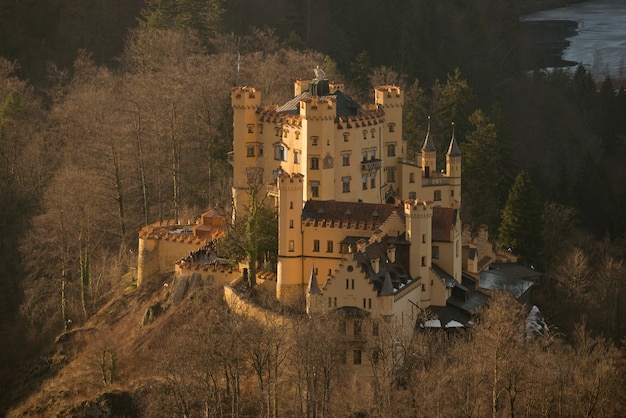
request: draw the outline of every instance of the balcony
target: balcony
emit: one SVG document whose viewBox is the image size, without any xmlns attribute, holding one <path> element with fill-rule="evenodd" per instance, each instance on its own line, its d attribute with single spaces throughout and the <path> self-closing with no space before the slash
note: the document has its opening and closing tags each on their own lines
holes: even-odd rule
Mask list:
<svg viewBox="0 0 626 418">
<path fill-rule="evenodd" d="M 364 171 L 368 171 L 373 170 L 380 169 L 382 164 L 382 160 L 378 159 L 373 159 L 371 160 L 365 160 L 361 162 L 361 170 Z"/>
</svg>

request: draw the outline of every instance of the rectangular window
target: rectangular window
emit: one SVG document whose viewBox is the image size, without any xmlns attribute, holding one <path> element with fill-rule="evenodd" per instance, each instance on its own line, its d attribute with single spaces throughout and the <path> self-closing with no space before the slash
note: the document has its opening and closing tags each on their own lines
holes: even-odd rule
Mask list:
<svg viewBox="0 0 626 418">
<path fill-rule="evenodd" d="M 366 161 L 367 160 L 367 156 L 368 154 L 366 150 L 362 151 L 362 161 Z"/>
<path fill-rule="evenodd" d="M 354 350 L 353 353 L 353 364 L 356 365 L 360 365 L 361 363 L 361 350 Z"/>
<path fill-rule="evenodd" d="M 332 307 L 332 298 L 330 297 L 328 297 L 328 306 L 329 308 Z"/>
<path fill-rule="evenodd" d="M 368 298 L 368 309 L 371 309 L 372 307 L 372 299 L 370 298 Z"/>
<path fill-rule="evenodd" d="M 368 179 L 366 174 L 362 176 L 362 188 L 363 190 L 367 190 L 367 181 Z"/>
<path fill-rule="evenodd" d="M 421 264 L 422 266 L 426 266 L 426 257 L 422 256 L 424 257 L 421 257 Z"/>
<path fill-rule="evenodd" d="M 344 142 L 348 142 L 349 141 L 349 137 L 350 133 L 346 132 L 343 135 Z"/>
<path fill-rule="evenodd" d="M 255 146 L 253 145 L 248 145 L 247 148 L 247 157 L 254 157 L 255 155 Z"/>
<path fill-rule="evenodd" d="M 334 245 L 332 240 L 328 240 L 327 243 L 327 252 L 333 253 L 333 249 Z"/>
<path fill-rule="evenodd" d="M 390 123 L 389 125 L 388 123 L 389 132 L 394 132 L 395 130 L 395 125 L 394 123 Z"/>
<path fill-rule="evenodd" d="M 294 160 L 295 164 L 300 164 L 300 151 L 296 150 L 294 150 Z"/>
<path fill-rule="evenodd" d="M 283 146 L 280 145 L 275 147 L 275 158 L 276 160 L 287 161 L 287 155 L 286 148 Z"/>
<path fill-rule="evenodd" d="M 363 139 L 366 140 L 367 138 L 367 132 L 368 134 L 367 130 L 364 130 L 363 133 Z"/>
<path fill-rule="evenodd" d="M 318 240 L 314 240 L 313 245 L 313 251 L 315 252 L 319 252 L 320 250 L 320 241 Z"/>
<path fill-rule="evenodd" d="M 415 183 L 415 173 L 409 173 L 409 183 Z"/>
<path fill-rule="evenodd" d="M 319 197 L 319 182 L 311 182 L 311 196 L 314 197 Z"/>
<path fill-rule="evenodd" d="M 345 166 L 349 166 L 350 164 L 350 154 L 348 153 L 343 153 L 342 156 L 342 165 Z"/>
<path fill-rule="evenodd" d="M 409 199 L 414 200 L 416 199 L 416 192 L 413 191 L 408 193 Z"/>
<path fill-rule="evenodd" d="M 433 246 L 432 249 L 432 258 L 435 259 L 439 259 L 439 247 L 437 246 Z"/>
<path fill-rule="evenodd" d="M 258 133 L 261 134 L 263 133 L 263 124 L 259 124 L 258 127 Z"/>
<path fill-rule="evenodd" d="M 354 289 L 355 285 L 355 280 L 353 279 L 351 279 L 351 289 Z"/>
<path fill-rule="evenodd" d="M 290 240 L 289 243 L 289 252 L 294 252 L 295 250 L 295 244 L 294 240 Z"/>
<path fill-rule="evenodd" d="M 366 298 L 363 298 L 363 309 L 366 309 Z"/>
<path fill-rule="evenodd" d="M 311 160 L 311 165 L 310 169 L 313 170 L 318 170 L 319 168 L 319 158 L 317 157 L 312 157 Z"/>
<path fill-rule="evenodd" d="M 294 228 L 294 222 L 295 221 L 291 220 L 289 222 L 289 228 L 292 229 Z"/>
<path fill-rule="evenodd" d="M 317 146 L 318 144 L 319 138 L 316 136 L 312 136 L 311 138 L 311 142 L 312 146 Z"/>
<path fill-rule="evenodd" d="M 359 320 L 355 320 L 354 323 L 354 335 L 356 336 L 360 336 L 361 334 L 361 321 Z"/>
<path fill-rule="evenodd" d="M 396 148 L 395 144 L 388 144 L 387 147 L 387 155 L 388 157 L 392 157 L 396 155 Z"/>
<path fill-rule="evenodd" d="M 349 279 L 346 279 L 346 289 L 349 289 Z"/>
<path fill-rule="evenodd" d="M 254 124 L 248 124 L 247 127 L 248 133 L 253 133 L 254 131 Z"/>
<path fill-rule="evenodd" d="M 376 186 L 376 175 L 375 173 L 371 173 L 370 176 L 370 188 L 375 188 Z"/>
<path fill-rule="evenodd" d="M 395 167 L 387 167 L 387 181 L 388 183 L 392 183 L 395 182 Z"/>
<path fill-rule="evenodd" d="M 376 132 L 375 128 L 372 128 L 371 131 L 371 137 L 374 138 L 375 138 L 375 132 Z"/>
<path fill-rule="evenodd" d="M 434 201 L 440 201 L 441 199 L 441 190 L 435 190 L 434 193 Z"/>
<path fill-rule="evenodd" d="M 370 159 L 372 160 L 376 159 L 376 150 L 374 149 L 373 148 L 370 152 Z"/>
<path fill-rule="evenodd" d="M 376 320 L 375 319 L 372 323 L 372 335 L 374 336 L 378 336 L 379 334 L 379 322 Z"/>
<path fill-rule="evenodd" d="M 342 189 L 343 193 L 347 193 L 350 192 L 350 177 L 343 177 L 342 180 Z"/>
<path fill-rule="evenodd" d="M 258 156 L 260 157 L 264 155 L 263 150 L 264 152 L 264 148 L 262 144 L 258 146 Z"/>
</svg>

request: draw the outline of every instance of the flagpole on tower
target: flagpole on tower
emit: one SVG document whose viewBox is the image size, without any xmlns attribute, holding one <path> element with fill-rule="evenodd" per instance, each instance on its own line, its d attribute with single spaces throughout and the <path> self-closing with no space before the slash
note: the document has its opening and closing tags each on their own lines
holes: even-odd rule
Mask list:
<svg viewBox="0 0 626 418">
<path fill-rule="evenodd" d="M 240 61 L 241 57 L 239 52 L 238 50 L 237 65 L 237 84 L 239 87 L 240 83 Z"/>
</svg>

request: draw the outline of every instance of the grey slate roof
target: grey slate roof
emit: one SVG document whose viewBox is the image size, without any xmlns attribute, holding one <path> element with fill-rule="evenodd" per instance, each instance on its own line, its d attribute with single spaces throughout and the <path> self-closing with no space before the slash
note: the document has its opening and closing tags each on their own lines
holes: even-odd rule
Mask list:
<svg viewBox="0 0 626 418">
<path fill-rule="evenodd" d="M 310 294 L 321 294 L 314 269 L 312 269 L 307 291 Z"/>
<path fill-rule="evenodd" d="M 320 99 L 328 99 L 333 100 L 336 104 L 336 117 L 345 117 L 361 115 L 367 113 L 361 106 L 360 104 L 340 91 L 338 90 L 333 94 L 321 96 L 315 96 L 309 91 L 304 92 L 288 101 L 276 109 L 276 113 L 288 113 L 297 115 L 300 111 L 300 102 L 303 100 L 307 100 L 316 97 Z"/>
<path fill-rule="evenodd" d="M 428 119 L 428 128 L 426 136 L 421 150 L 424 151 L 436 151 L 436 147 L 435 146 L 434 141 L 430 132 L 430 116 Z"/>
<path fill-rule="evenodd" d="M 449 156 L 460 156 L 461 154 L 455 138 L 454 133 L 453 133 L 449 147 L 446 155 Z"/>
</svg>

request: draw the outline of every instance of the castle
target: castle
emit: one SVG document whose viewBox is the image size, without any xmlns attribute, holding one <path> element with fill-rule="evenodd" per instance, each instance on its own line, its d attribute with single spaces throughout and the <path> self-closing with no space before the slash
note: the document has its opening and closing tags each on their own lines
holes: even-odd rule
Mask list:
<svg viewBox="0 0 626 418">
<path fill-rule="evenodd" d="M 233 149 L 228 156 L 233 168 L 233 217 L 244 215 L 254 192 L 279 210 L 277 271 L 257 273 L 264 290 L 275 293 L 276 299 L 286 305 L 304 302 L 308 315 L 335 313 L 343 316 L 352 336 L 360 335 L 365 325 L 373 335 L 380 319 L 395 318 L 409 329 L 414 328 L 419 317 L 422 325 L 447 328 L 467 326 L 473 313 L 486 302 L 490 291 L 515 288 L 519 296 L 532 286 L 538 274 L 506 264 L 492 263 L 501 258 L 493 252 L 485 225 L 474 239 L 467 226 L 463 229 L 460 217 L 461 195 L 461 155 L 453 132 L 445 156 L 445 169 L 436 167 L 437 153 L 429 128 L 418 156 L 409 156 L 402 126 L 403 91 L 392 85 L 375 87 L 375 103 L 365 108 L 342 92 L 344 84 L 328 81 L 320 70 L 315 79 L 296 79 L 294 98 L 279 106 L 261 106 L 262 93 L 253 87 L 236 87 L 231 90 L 233 113 Z M 195 226 L 152 224 L 139 232 L 138 284 L 153 273 L 174 273 L 174 277 L 190 280 L 214 280 L 226 284 L 240 282 L 243 275 L 238 267 L 217 257 L 213 243 L 226 233 L 226 218 L 209 210 Z M 354 351 L 354 365 L 359 355 Z"/>
<path fill-rule="evenodd" d="M 253 87 L 236 87 L 230 91 L 234 113 L 233 150 L 229 157 L 234 169 L 233 196 L 235 217 L 250 203 L 249 190 L 253 183 L 264 196 L 272 197 L 279 213 L 279 237 L 276 298 L 287 305 L 305 297 L 307 313 L 343 311 L 359 316 L 386 317 L 393 316 L 414 327 L 417 313 L 429 310 L 444 324 L 466 324 L 472 307 L 484 303 L 485 295 L 475 291 L 477 281 L 469 275 L 463 275 L 463 265 L 474 265 L 475 251 L 463 251 L 460 214 L 461 196 L 461 155 L 453 133 L 445 157 L 445 169 L 436 168 L 437 152 L 429 128 L 418 158 L 409 155 L 402 127 L 403 90 L 393 85 L 375 87 L 375 103 L 366 109 L 342 92 L 343 84 L 329 81 L 322 73 L 313 79 L 295 80 L 294 98 L 279 106 L 262 106 L 262 93 Z"/>
</svg>

